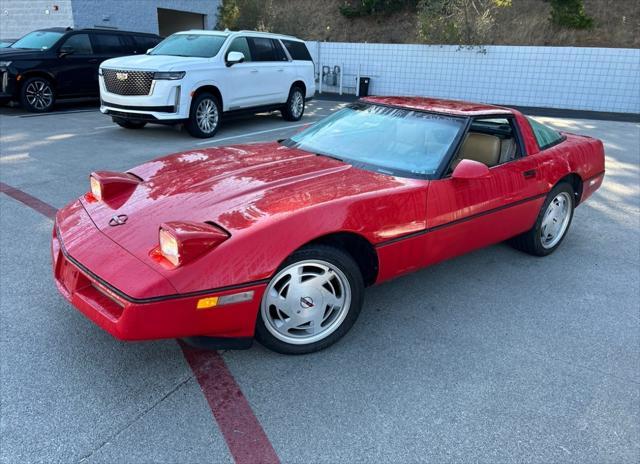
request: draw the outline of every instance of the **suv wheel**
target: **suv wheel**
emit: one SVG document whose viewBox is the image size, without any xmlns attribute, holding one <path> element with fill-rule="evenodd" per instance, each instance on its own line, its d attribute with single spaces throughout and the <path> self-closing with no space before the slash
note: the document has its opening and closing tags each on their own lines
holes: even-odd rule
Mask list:
<svg viewBox="0 0 640 464">
<path fill-rule="evenodd" d="M 21 87 L 20 96 L 21 104 L 27 111 L 39 113 L 51 111 L 55 101 L 55 93 L 52 85 L 50 81 L 43 77 L 34 77 L 26 80 Z"/>
<path fill-rule="evenodd" d="M 281 111 L 283 118 L 288 121 L 297 121 L 301 119 L 304 113 L 305 107 L 305 98 L 302 89 L 299 87 L 293 87 L 290 91 L 288 99 L 284 107 Z"/>
<path fill-rule="evenodd" d="M 199 138 L 206 138 L 213 137 L 217 131 L 220 123 L 221 113 L 220 105 L 216 97 L 209 93 L 202 93 L 192 100 L 190 114 L 189 118 L 185 124 L 185 127 L 191 136 Z"/>
</svg>

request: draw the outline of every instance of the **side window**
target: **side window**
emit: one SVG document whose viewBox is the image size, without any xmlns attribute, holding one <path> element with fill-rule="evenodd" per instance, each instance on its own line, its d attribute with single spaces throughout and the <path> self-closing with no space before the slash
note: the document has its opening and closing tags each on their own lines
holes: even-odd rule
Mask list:
<svg viewBox="0 0 640 464">
<path fill-rule="evenodd" d="M 538 122 L 533 119 L 526 117 L 531 127 L 535 137 L 540 150 L 545 150 L 543 149 L 549 148 L 563 141 L 564 140 L 564 136 L 549 127 L 542 124 Z"/>
<path fill-rule="evenodd" d="M 229 52 L 235 51 L 243 53 L 245 57 L 245 62 L 249 62 L 252 61 L 252 57 L 249 45 L 247 38 L 243 37 L 238 37 L 233 40 L 229 47 L 227 51 L 227 56 Z"/>
<path fill-rule="evenodd" d="M 125 38 L 119 35 L 111 34 L 93 34 L 92 36 L 95 49 L 97 53 L 116 54 L 127 53 L 129 50 Z"/>
<path fill-rule="evenodd" d="M 93 52 L 90 40 L 88 34 L 74 34 L 67 39 L 61 46 L 61 50 L 75 54 L 92 54 Z"/>
<path fill-rule="evenodd" d="M 288 61 L 288 57 L 279 40 L 273 39 L 272 38 L 272 42 L 275 49 L 276 55 L 276 59 L 279 61 Z"/>
<path fill-rule="evenodd" d="M 480 162 L 490 167 L 509 162 L 521 157 L 523 153 L 518 131 L 512 118 L 492 117 L 488 118 L 478 118 L 474 119 L 462 144 L 450 167 L 451 172 L 460 160 L 468 159 Z"/>
<path fill-rule="evenodd" d="M 299 60 L 312 61 L 312 58 L 304 42 L 295 41 L 291 40 L 282 40 L 282 42 L 286 48 L 293 60 Z"/>
<path fill-rule="evenodd" d="M 287 59 L 279 43 L 272 39 L 260 37 L 254 37 L 252 38 L 248 38 L 249 45 L 251 49 L 251 54 L 254 61 L 283 61 Z"/>
</svg>

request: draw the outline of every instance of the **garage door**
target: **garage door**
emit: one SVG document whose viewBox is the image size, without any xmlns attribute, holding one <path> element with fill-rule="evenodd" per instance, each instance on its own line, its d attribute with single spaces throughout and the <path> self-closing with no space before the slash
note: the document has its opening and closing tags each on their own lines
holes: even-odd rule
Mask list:
<svg viewBox="0 0 640 464">
<path fill-rule="evenodd" d="M 205 29 L 205 15 L 201 14 L 182 11 L 169 9 L 158 8 L 157 10 L 159 30 L 159 34 L 164 37 L 166 37 L 176 32 L 193 29 Z"/>
</svg>

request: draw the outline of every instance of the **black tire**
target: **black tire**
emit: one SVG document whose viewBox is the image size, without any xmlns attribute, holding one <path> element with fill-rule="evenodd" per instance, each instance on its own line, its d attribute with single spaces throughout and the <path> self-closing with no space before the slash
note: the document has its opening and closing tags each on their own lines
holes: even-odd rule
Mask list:
<svg viewBox="0 0 640 464">
<path fill-rule="evenodd" d="M 221 107 L 217 97 L 210 93 L 205 92 L 198 95 L 192 100 L 189 118 L 185 124 L 185 128 L 191 136 L 199 138 L 208 138 L 213 137 L 219 128 L 222 114 L 221 113 Z M 203 122 L 198 122 L 198 109 L 204 110 L 208 104 L 212 104 L 212 112 L 215 108 L 215 123 L 212 124 L 212 129 L 208 130 L 206 124 Z M 200 105 L 204 105 L 202 109 Z"/>
<path fill-rule="evenodd" d="M 297 85 L 291 88 L 287 101 L 281 111 L 282 117 L 288 121 L 297 121 L 301 119 L 304 114 L 305 106 L 305 97 L 303 89 Z"/>
<path fill-rule="evenodd" d="M 566 236 L 571 224 L 575 207 L 575 193 L 572 186 L 566 182 L 560 182 L 551 190 L 542 206 L 535 223 L 534 227 L 528 231 L 510 240 L 510 244 L 515 248 L 532 255 L 541 257 L 546 256 L 554 252 L 560 245 Z M 559 240 L 552 246 L 544 247 L 542 237 L 542 222 L 551 202 L 563 193 L 568 195 L 569 209 L 569 217 L 568 222 Z"/>
<path fill-rule="evenodd" d="M 351 301 L 346 315 L 338 327 L 324 338 L 308 344 L 298 344 L 288 343 L 274 336 L 267 327 L 263 316 L 262 303 L 257 318 L 255 337 L 260 343 L 271 350 L 284 354 L 304 354 L 316 352 L 328 347 L 336 342 L 346 334 L 357 320 L 363 304 L 364 292 L 364 282 L 359 267 L 350 255 L 340 249 L 324 245 L 311 245 L 300 249 L 291 255 L 278 269 L 272 279 L 276 278 L 280 271 L 298 262 L 310 260 L 320 260 L 331 264 L 340 270 L 348 282 L 351 294 Z"/>
<path fill-rule="evenodd" d="M 143 121 L 139 121 L 129 120 L 121 118 L 113 117 L 112 119 L 114 123 L 118 124 L 121 127 L 134 130 L 141 129 L 145 127 L 147 123 Z"/>
<path fill-rule="evenodd" d="M 54 87 L 51 81 L 44 77 L 33 77 L 26 80 L 22 85 L 20 89 L 20 100 L 22 107 L 28 111 L 36 113 L 42 113 L 50 111 L 54 107 L 56 97 Z"/>
</svg>

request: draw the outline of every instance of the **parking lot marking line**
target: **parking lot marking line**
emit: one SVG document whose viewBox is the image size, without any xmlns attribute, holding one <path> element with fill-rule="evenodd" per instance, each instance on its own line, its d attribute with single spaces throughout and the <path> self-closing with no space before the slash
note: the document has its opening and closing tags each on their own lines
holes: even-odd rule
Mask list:
<svg viewBox="0 0 640 464">
<path fill-rule="evenodd" d="M 236 464 L 250 464 L 254 463 L 269 464 L 279 464 L 280 461 L 270 441 L 239 386 L 220 354 L 215 351 L 207 351 L 191 347 L 180 342 L 183 353 L 193 372 L 209 404 L 215 419 Z"/>
<path fill-rule="evenodd" d="M 36 211 L 51 219 L 54 219 L 57 211 L 56 208 L 29 194 L 21 190 L 15 188 L 0 181 L 0 192 L 4 193 L 14 199 L 22 203 Z"/>
<path fill-rule="evenodd" d="M 198 382 L 233 458 L 236 464 L 280 464 L 279 459 L 265 432 L 235 379 L 218 352 L 197 349 L 178 342 L 184 357 Z M 49 218 L 54 220 L 57 209 L 32 195 L 4 183 L 0 181 L 0 191 Z"/>
<path fill-rule="evenodd" d="M 300 127 L 313 124 L 312 122 L 307 122 L 298 124 L 280 127 L 272 129 L 265 130 L 253 132 L 232 136 L 220 138 L 215 138 L 211 140 L 206 141 L 197 143 L 197 145 L 203 145 L 220 142 L 233 139 L 240 138 L 244 138 L 271 132 L 282 131 L 293 128 Z"/>
</svg>

